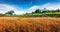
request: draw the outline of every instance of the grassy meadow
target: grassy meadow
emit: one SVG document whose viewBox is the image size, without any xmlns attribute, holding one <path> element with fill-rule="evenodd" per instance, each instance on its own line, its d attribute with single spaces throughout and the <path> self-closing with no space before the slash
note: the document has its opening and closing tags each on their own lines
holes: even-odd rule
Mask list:
<svg viewBox="0 0 60 32">
<path fill-rule="evenodd" d="M 29 13 L 20 15 L 18 16 L 27 17 L 60 17 L 60 12 L 45 12 L 43 13 Z"/>
</svg>

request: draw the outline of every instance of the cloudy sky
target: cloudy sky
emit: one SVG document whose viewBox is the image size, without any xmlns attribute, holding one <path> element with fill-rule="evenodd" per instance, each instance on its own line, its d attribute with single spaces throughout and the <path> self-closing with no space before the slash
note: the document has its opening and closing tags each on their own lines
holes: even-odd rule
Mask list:
<svg viewBox="0 0 60 32">
<path fill-rule="evenodd" d="M 0 13 L 4 13 L 11 10 L 14 10 L 16 14 L 19 14 L 30 13 L 33 11 L 34 11 L 39 8 L 40 9 L 46 8 L 50 10 L 60 9 L 60 0 L 0 0 Z"/>
</svg>

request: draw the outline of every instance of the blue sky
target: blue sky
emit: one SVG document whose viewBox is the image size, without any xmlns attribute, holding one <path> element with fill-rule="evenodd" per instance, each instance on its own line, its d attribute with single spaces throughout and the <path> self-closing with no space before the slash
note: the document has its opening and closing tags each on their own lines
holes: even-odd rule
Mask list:
<svg viewBox="0 0 60 32">
<path fill-rule="evenodd" d="M 18 12 L 21 14 L 23 13 L 26 13 L 26 12 L 33 12 L 29 10 L 35 10 L 39 8 L 42 9 L 43 8 L 51 9 L 52 8 L 52 9 L 55 9 L 55 8 L 58 9 L 60 6 L 59 5 L 60 5 L 59 3 L 60 3 L 60 0 L 0 0 L 0 10 L 2 13 L 4 10 L 14 10 L 14 8 L 17 14 L 18 14 Z M 8 8 L 10 8 L 8 9 Z M 56 6 L 55 5 L 56 5 Z M 59 6 L 59 7 L 58 6 Z M 6 11 L 5 11 L 6 12 Z M 18 12 L 17 11 L 18 11 Z"/>
<path fill-rule="evenodd" d="M 38 5 L 42 5 L 48 3 L 53 3 L 60 2 L 60 0 L 0 0 L 0 3 L 7 4 L 19 7 L 20 8 L 21 6 L 21 9 L 26 9 L 32 7 L 30 6 Z"/>
</svg>

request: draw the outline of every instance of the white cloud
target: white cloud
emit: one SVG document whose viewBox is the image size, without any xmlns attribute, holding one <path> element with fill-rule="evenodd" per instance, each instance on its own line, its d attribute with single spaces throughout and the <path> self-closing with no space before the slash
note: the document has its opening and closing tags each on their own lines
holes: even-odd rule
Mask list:
<svg viewBox="0 0 60 32">
<path fill-rule="evenodd" d="M 33 6 L 27 10 L 32 11 L 34 11 L 39 8 L 40 9 L 46 8 L 50 10 L 53 10 L 60 9 L 60 4 L 58 3 L 49 3 L 45 4 L 41 6 Z"/>
<path fill-rule="evenodd" d="M 19 10 L 15 7 L 13 7 L 9 5 L 4 4 L 0 4 L 0 13 L 4 13 L 11 10 L 14 10 L 16 14 L 19 14 L 30 13 L 34 11 L 39 8 L 40 9 L 46 8 L 50 10 L 53 10 L 60 9 L 60 4 L 58 3 L 48 3 L 46 4 L 45 4 L 41 6 L 32 6 L 31 8 L 27 9 L 24 11 Z"/>
<path fill-rule="evenodd" d="M 27 13 L 31 13 L 31 11 L 26 10 L 28 9 L 24 10 L 19 10 L 15 7 L 13 7 L 9 5 L 4 4 L 0 4 L 0 13 L 4 13 L 3 14 L 7 12 L 8 11 L 12 10 L 16 13 L 14 14 L 22 14 Z M 34 8 L 34 10 L 35 10 L 35 9 Z"/>
<path fill-rule="evenodd" d="M 7 12 L 8 11 L 12 10 L 16 13 L 14 14 L 22 14 L 28 12 L 26 11 L 17 10 L 17 9 L 18 8 L 14 7 L 4 4 L 0 4 L 0 13 L 4 13 L 3 14 Z"/>
<path fill-rule="evenodd" d="M 44 5 L 41 7 L 46 8 L 50 10 L 53 10 L 60 9 L 60 4 L 58 3 L 48 3 Z"/>
<path fill-rule="evenodd" d="M 26 10 L 30 11 L 34 11 L 40 7 L 37 6 L 33 6 L 30 8 Z"/>
</svg>

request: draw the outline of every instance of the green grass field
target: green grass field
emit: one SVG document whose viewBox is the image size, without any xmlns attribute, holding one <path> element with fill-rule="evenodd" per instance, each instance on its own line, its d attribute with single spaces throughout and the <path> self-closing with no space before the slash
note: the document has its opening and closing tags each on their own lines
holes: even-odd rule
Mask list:
<svg viewBox="0 0 60 32">
<path fill-rule="evenodd" d="M 32 17 L 60 17 L 60 12 L 47 12 L 43 13 L 31 13 L 19 15 L 21 16 Z"/>
</svg>

